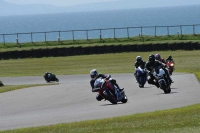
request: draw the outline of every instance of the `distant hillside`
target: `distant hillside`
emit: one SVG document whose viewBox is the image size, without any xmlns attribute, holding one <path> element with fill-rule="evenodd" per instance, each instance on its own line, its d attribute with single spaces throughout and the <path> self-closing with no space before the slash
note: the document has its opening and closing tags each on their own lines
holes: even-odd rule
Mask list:
<svg viewBox="0 0 200 133">
<path fill-rule="evenodd" d="M 132 0 L 121 0 L 109 2 L 102 2 L 86 4 L 75 5 L 73 6 L 60 7 L 44 4 L 37 4 L 25 5 L 13 4 L 3 1 L 5 0 L 0 0 L 0 16 L 17 15 L 37 14 L 53 13 L 70 12 L 74 12 L 93 11 L 100 11 L 109 10 L 128 9 L 144 8 L 159 7 L 174 6 L 195 5 L 200 5 L 200 0 L 186 1 L 183 3 L 182 1 L 184 0 L 154 0 L 154 2 L 148 1 L 150 2 L 146 2 L 146 0 L 141 0 L 138 2 L 137 3 Z"/>
</svg>

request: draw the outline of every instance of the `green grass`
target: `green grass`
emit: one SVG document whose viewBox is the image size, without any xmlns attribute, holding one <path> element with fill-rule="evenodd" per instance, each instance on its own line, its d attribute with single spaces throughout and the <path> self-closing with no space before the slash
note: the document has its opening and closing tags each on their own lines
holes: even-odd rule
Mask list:
<svg viewBox="0 0 200 133">
<path fill-rule="evenodd" d="M 141 52 L 136 52 L 124 53 L 110 54 L 92 55 L 70 56 L 65 57 L 35 58 L 19 59 L 1 60 L 0 67 L 0 77 L 15 76 L 43 76 L 46 71 L 54 73 L 57 75 L 61 75 L 82 74 L 88 74 L 91 69 L 95 68 L 101 73 L 134 73 L 134 66 L 135 58 L 139 55 L 143 57 L 143 60 L 147 61 L 149 55 L 152 54 L 160 53 L 163 58 L 167 58 L 169 54 L 172 55 L 175 61 L 175 72 L 185 72 L 194 73 L 200 80 L 200 50 L 194 50 L 192 51 L 163 51 Z"/>
<path fill-rule="evenodd" d="M 199 133 L 200 129 L 200 114 L 199 112 L 200 108 L 200 104 L 196 104 L 196 105 L 189 106 L 181 108 L 172 109 L 170 110 L 158 111 L 146 113 L 130 115 L 126 116 L 109 118 L 105 119 L 93 120 L 79 122 L 69 123 L 58 124 L 49 126 L 45 126 L 30 128 L 17 129 L 17 130 L 4 131 L 1 133 Z"/>
<path fill-rule="evenodd" d="M 54 41 L 40 42 L 36 42 L 32 43 L 30 42 L 18 43 L 20 44 L 12 43 L 6 43 L 0 42 L 0 50 L 1 52 L 5 51 L 24 50 L 31 49 L 48 48 L 52 48 L 57 47 L 57 48 L 61 47 L 65 47 L 88 46 L 103 45 L 107 45 L 130 44 L 136 44 L 155 43 L 160 43 L 160 44 L 164 43 L 183 42 L 189 42 L 187 41 L 194 42 L 200 42 L 200 35 L 198 34 L 194 35 L 186 35 L 180 36 L 176 35 L 164 36 L 147 36 L 139 37 L 139 36 L 127 38 L 116 38 L 118 39 L 111 38 L 101 39 L 103 40 L 98 39 L 80 40 L 64 40 L 60 42 Z"/>
<path fill-rule="evenodd" d="M 29 85 L 9 85 L 1 86 L 0 89 L 0 93 L 2 93 L 10 91 L 22 89 L 31 87 L 40 86 L 53 85 L 55 84 L 31 84 Z"/>
</svg>

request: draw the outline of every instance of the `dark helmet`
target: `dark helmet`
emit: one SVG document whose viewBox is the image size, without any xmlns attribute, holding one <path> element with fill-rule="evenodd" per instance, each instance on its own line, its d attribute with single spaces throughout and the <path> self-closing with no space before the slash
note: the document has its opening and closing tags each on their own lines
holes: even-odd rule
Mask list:
<svg viewBox="0 0 200 133">
<path fill-rule="evenodd" d="M 155 57 L 156 60 L 160 60 L 161 58 L 160 54 L 156 54 Z"/>
<path fill-rule="evenodd" d="M 137 56 L 136 59 L 137 62 L 141 62 L 142 61 L 142 57 L 141 56 Z"/>
<path fill-rule="evenodd" d="M 90 72 L 90 76 L 92 80 L 94 80 L 98 77 L 98 73 L 96 69 L 92 69 Z"/>
<path fill-rule="evenodd" d="M 155 55 L 149 55 L 149 62 L 155 62 Z"/>
<path fill-rule="evenodd" d="M 170 55 L 169 54 L 168 59 L 172 59 L 172 56 Z"/>
</svg>

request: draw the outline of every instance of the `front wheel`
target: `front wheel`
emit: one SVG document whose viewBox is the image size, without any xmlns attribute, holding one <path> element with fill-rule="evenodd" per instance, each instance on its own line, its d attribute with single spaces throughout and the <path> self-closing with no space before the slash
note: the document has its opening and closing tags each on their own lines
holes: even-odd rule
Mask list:
<svg viewBox="0 0 200 133">
<path fill-rule="evenodd" d="M 128 100 L 127 96 L 125 94 L 123 98 L 121 101 L 122 103 L 126 103 Z"/>
<path fill-rule="evenodd" d="M 140 84 L 139 86 L 140 88 L 144 88 L 144 84 Z"/>
<path fill-rule="evenodd" d="M 165 89 L 164 90 L 165 94 L 167 94 L 171 92 L 171 90 L 170 86 Z"/>
<path fill-rule="evenodd" d="M 59 80 L 60 79 L 56 78 L 56 81 L 59 82 Z"/>
</svg>

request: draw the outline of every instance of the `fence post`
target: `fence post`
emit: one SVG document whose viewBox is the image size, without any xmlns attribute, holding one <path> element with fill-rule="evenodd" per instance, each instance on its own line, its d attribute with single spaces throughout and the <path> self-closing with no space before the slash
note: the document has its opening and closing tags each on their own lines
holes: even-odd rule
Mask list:
<svg viewBox="0 0 200 133">
<path fill-rule="evenodd" d="M 193 35 L 195 35 L 195 25 L 193 25 Z"/>
<path fill-rule="evenodd" d="M 89 40 L 88 37 L 88 30 L 86 30 L 86 34 L 87 42 Z"/>
<path fill-rule="evenodd" d="M 142 38 L 142 25 L 141 27 L 141 34 L 140 32 Z"/>
<path fill-rule="evenodd" d="M 33 43 L 33 39 L 32 32 L 31 33 L 31 43 Z"/>
<path fill-rule="evenodd" d="M 18 41 L 18 33 L 15 35 L 17 36 L 16 39 L 16 44 L 20 43 Z"/>
<path fill-rule="evenodd" d="M 114 30 L 114 39 L 116 39 L 115 34 L 115 27 Z"/>
<path fill-rule="evenodd" d="M 46 31 L 45 33 L 45 43 L 46 41 Z"/>
<path fill-rule="evenodd" d="M 169 37 L 169 26 L 167 26 L 167 34 Z"/>
<path fill-rule="evenodd" d="M 72 29 L 72 34 L 73 40 L 74 42 L 74 31 Z"/>
<path fill-rule="evenodd" d="M 5 46 L 5 35 L 3 33 L 3 38 L 4 44 Z"/>
<path fill-rule="evenodd" d="M 60 31 L 58 31 L 58 42 L 60 42 Z"/>
<path fill-rule="evenodd" d="M 155 38 L 156 36 L 156 25 L 155 27 Z"/>
<path fill-rule="evenodd" d="M 129 28 L 127 26 L 127 36 L 129 39 Z"/>
<path fill-rule="evenodd" d="M 182 38 L 182 25 L 180 25 L 180 35 Z"/>
<path fill-rule="evenodd" d="M 101 34 L 101 28 L 100 30 L 100 42 L 102 39 L 102 34 L 101 36 L 102 32 Z"/>
</svg>

